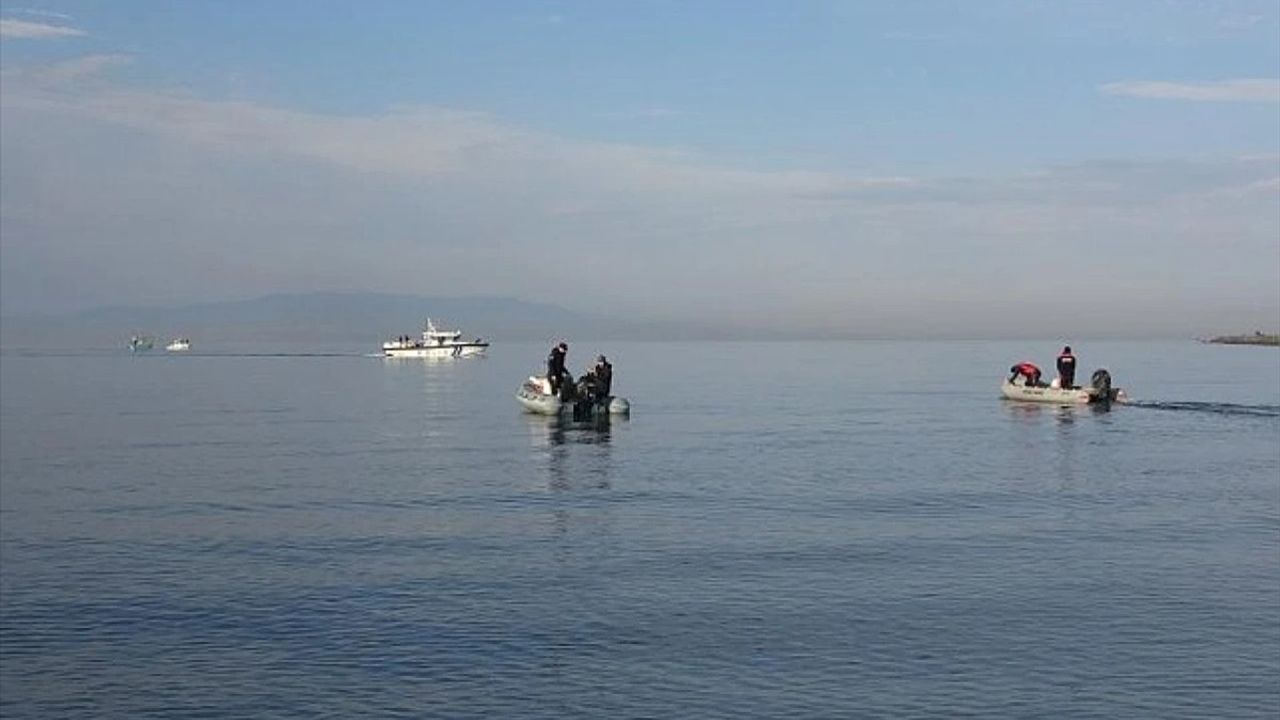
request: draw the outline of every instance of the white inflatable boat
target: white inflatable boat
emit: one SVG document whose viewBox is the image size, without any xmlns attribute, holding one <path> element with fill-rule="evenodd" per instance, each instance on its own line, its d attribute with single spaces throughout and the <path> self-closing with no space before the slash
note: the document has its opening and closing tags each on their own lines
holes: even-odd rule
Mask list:
<svg viewBox="0 0 1280 720">
<path fill-rule="evenodd" d="M 572 416 L 588 409 L 583 403 L 589 403 L 589 409 L 593 415 L 628 415 L 630 410 L 629 402 L 623 398 L 611 396 L 596 401 L 578 400 L 566 400 L 551 392 L 550 383 L 545 376 L 531 376 L 520 386 L 515 397 L 526 411 L 539 414 L 556 416 L 563 415 Z"/>
<path fill-rule="evenodd" d="M 1104 402 L 1123 402 L 1127 397 L 1122 389 L 1112 388 L 1110 375 L 1106 370 L 1100 369 L 1094 372 L 1089 386 L 1066 388 L 1058 387 L 1056 378 L 1051 385 L 1025 385 L 1022 377 L 1017 378 L 1017 382 L 1005 378 L 1001 388 L 1003 397 L 1013 400 L 1059 404 L 1084 404 Z"/>
</svg>

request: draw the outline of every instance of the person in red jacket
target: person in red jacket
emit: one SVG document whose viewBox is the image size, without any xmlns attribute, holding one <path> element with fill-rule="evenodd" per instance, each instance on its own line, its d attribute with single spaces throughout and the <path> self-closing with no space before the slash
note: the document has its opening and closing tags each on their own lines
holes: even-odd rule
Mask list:
<svg viewBox="0 0 1280 720">
<path fill-rule="evenodd" d="M 1041 370 L 1035 365 L 1029 362 L 1023 362 L 1010 367 L 1011 375 L 1008 381 L 1012 382 L 1020 376 L 1023 378 L 1023 385 L 1032 387 L 1040 385 Z"/>
<path fill-rule="evenodd" d="M 1071 346 L 1065 346 L 1057 359 L 1057 367 L 1060 383 L 1060 387 L 1064 389 L 1070 389 L 1074 388 L 1074 379 L 1076 367 L 1076 359 L 1071 350 Z"/>
</svg>

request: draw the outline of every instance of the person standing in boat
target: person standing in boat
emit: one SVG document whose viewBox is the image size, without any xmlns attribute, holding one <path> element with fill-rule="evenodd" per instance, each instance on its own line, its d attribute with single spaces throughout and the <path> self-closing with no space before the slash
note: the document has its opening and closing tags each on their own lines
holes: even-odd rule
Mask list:
<svg viewBox="0 0 1280 720">
<path fill-rule="evenodd" d="M 565 372 L 565 364 L 567 351 L 568 347 L 566 342 L 561 342 L 552 348 L 547 359 L 547 377 L 551 387 L 551 394 L 557 395 Z"/>
<path fill-rule="evenodd" d="M 1057 368 L 1059 376 L 1060 387 L 1064 389 L 1070 389 L 1074 388 L 1074 379 L 1076 367 L 1076 358 L 1072 353 L 1071 346 L 1065 346 L 1057 358 Z"/>
<path fill-rule="evenodd" d="M 1040 385 L 1041 370 L 1035 365 L 1029 362 L 1023 362 L 1010 367 L 1011 375 L 1008 381 L 1012 382 L 1020 376 L 1023 378 L 1023 385 L 1029 387 L 1035 387 Z"/>
<path fill-rule="evenodd" d="M 593 369 L 597 389 L 598 397 L 603 398 L 609 397 L 611 393 L 612 371 L 612 365 L 609 363 L 604 355 L 599 355 L 596 360 L 596 363 Z"/>
</svg>

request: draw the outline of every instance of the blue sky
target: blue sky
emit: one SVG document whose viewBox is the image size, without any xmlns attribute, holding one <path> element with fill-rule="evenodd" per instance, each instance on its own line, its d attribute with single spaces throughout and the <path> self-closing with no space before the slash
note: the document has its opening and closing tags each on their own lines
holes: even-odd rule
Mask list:
<svg viewBox="0 0 1280 720">
<path fill-rule="evenodd" d="M 1050 322 L 1105 332 L 1167 334 L 1280 323 L 1280 9 L 1275 2 L 312 2 L 14 2 L 0 5 L 2 244 L 0 300 L 5 312 L 66 309 L 109 303 L 162 304 L 305 290 L 418 290 L 420 268 L 432 267 L 428 294 L 500 294 L 654 319 L 687 316 L 731 324 L 758 318 L 810 327 L 818 334 L 999 334 L 998 309 L 1017 303 Z M 579 271 L 545 256 L 578 257 Z M 1089 265 L 1088 276 L 1054 268 Z"/>
</svg>

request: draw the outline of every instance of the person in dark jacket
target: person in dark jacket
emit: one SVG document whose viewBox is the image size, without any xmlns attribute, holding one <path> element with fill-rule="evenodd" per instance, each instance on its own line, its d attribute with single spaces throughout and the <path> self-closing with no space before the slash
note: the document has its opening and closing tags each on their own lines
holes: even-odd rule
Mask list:
<svg viewBox="0 0 1280 720">
<path fill-rule="evenodd" d="M 565 371 L 565 363 L 568 345 L 564 342 L 561 342 L 552 348 L 547 359 L 547 377 L 551 387 L 551 392 L 553 395 L 558 394 L 563 378 Z"/>
<path fill-rule="evenodd" d="M 609 397 L 611 393 L 612 373 L 612 365 L 609 363 L 604 355 L 598 355 L 593 371 L 596 385 L 596 392 L 600 398 L 605 398 Z"/>
<path fill-rule="evenodd" d="M 1060 383 L 1060 387 L 1064 389 L 1070 389 L 1074 388 L 1074 379 L 1076 367 L 1076 358 L 1072 353 L 1071 346 L 1065 346 L 1057 359 L 1057 367 Z"/>
</svg>

